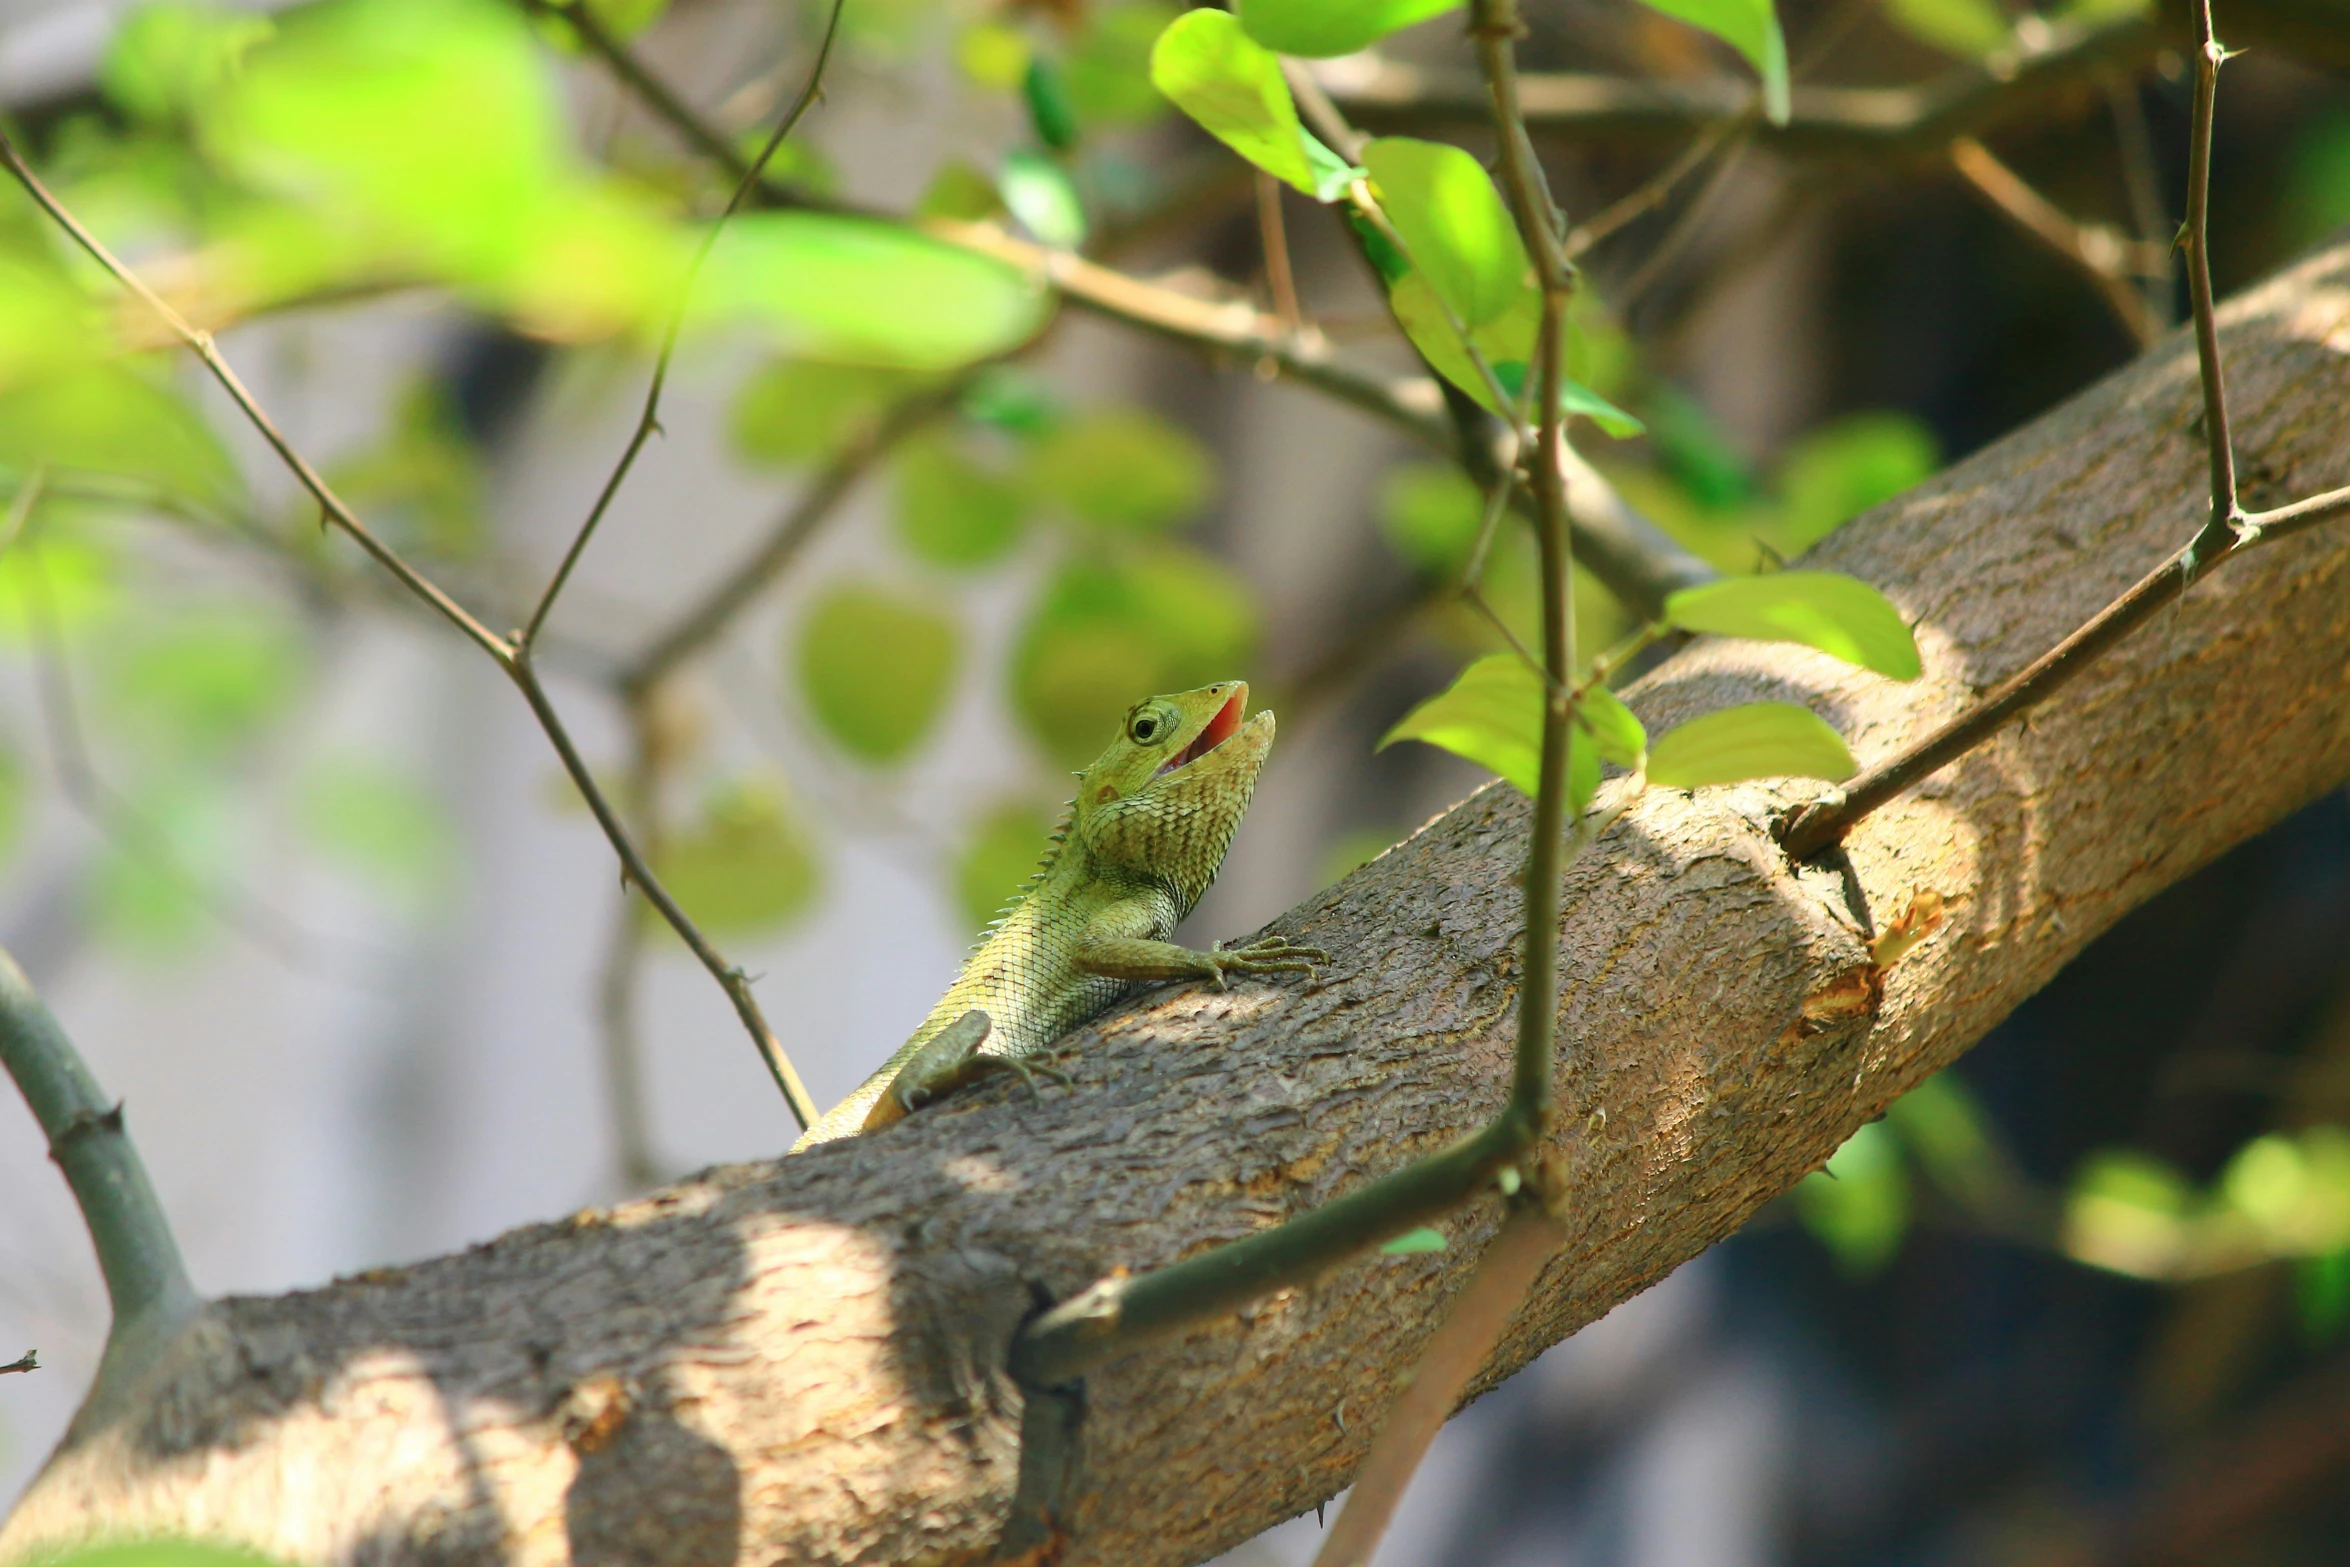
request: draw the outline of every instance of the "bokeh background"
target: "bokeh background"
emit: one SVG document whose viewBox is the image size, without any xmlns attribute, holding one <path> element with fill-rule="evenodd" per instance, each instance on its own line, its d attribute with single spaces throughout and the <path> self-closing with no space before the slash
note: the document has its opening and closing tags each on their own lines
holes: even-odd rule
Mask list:
<svg viewBox="0 0 2350 1567">
<path fill-rule="evenodd" d="M 451 1248 L 718 1161 L 773 1155 L 791 1129 L 722 996 L 674 940 L 625 917 L 613 860 L 511 689 L 480 655 L 400 601 L 336 540 L 194 367 L 157 355 L 75 357 L 112 309 L 12 187 L 0 197 L 0 479 L 46 493 L 0 563 L 0 933 L 118 1095 L 205 1292 L 277 1291 Z M 1475 489 L 1392 430 L 1275 376 L 1064 307 L 1041 341 L 943 392 L 936 361 L 836 351 L 842 338 L 981 337 L 1035 304 L 999 291 L 850 300 L 813 324 L 722 255 L 675 364 L 660 423 L 552 623 L 549 677 L 590 758 L 649 824 L 665 875 L 740 962 L 821 1103 L 850 1089 L 920 1019 L 1123 705 L 1142 693 L 1244 673 L 1283 726 L 1256 804 L 1193 937 L 1243 934 L 1480 784 L 1467 763 L 1380 736 L 1497 637 L 1444 590 L 1479 521 Z M 1381 1561 L 1680 1567 L 1862 1563 L 2341 1563 L 2350 1553 L 2350 807 L 2336 796 L 2171 890 L 1756 1224 L 1549 1354 L 1453 1423 L 1415 1484 Z M 373 522 L 502 627 L 523 614 L 636 424 L 662 308 L 660 248 L 725 185 L 548 22 L 490 0 L 336 0 L 306 8 L 0 0 L 0 112 L 70 204 L 221 339 L 261 398 Z M 1640 439 L 1576 436 L 1631 503 L 1722 570 L 1761 570 L 2125 362 L 2179 307 L 2162 253 L 2183 193 L 2188 86 L 2174 52 L 2122 49 L 1983 135 L 1991 172 L 1937 145 L 1811 147 L 1731 122 L 1551 128 L 1539 142 L 1563 207 L 1588 220 L 1704 144 L 1657 204 L 1586 255 L 1576 371 L 1647 423 Z M 1325 209 L 1280 204 L 1294 290 L 1271 276 L 1261 198 L 1244 168 L 1172 115 L 1141 74 L 1161 0 L 847 0 L 840 51 L 778 173 L 812 194 L 996 222 L 1199 297 L 1290 308 L 1360 364 L 1412 373 L 1367 272 Z M 2221 89 L 2212 242 L 2221 288 L 2247 284 L 2350 220 L 2350 14 L 2324 1 L 2223 4 L 2222 37 L 2257 36 Z M 0 1112 L 0 1358 L 37 1345 L 43 1370 L 0 1380 L 0 1497 L 15 1493 L 63 1428 L 103 1339 L 104 1299 L 76 1214 L 14 1098 Z M 1787 0 L 1799 84 L 1980 82 L 2053 40 L 2141 24 L 2130 0 Z M 614 0 L 597 13 L 722 134 L 754 140 L 807 72 L 824 12 L 774 0 Z M 1744 90 L 1737 57 L 1629 0 L 1528 0 L 1527 67 Z M 769 587 L 633 711 L 613 676 L 770 539 L 845 452 L 879 449 Z M 1382 46 L 1389 65 L 1459 68 L 1457 27 L 1442 18 Z M 1530 613 L 1529 551 L 1505 533 L 1490 583 L 1504 620 Z M 1311 1514 L 1232 1554 L 1233 1563 L 1303 1563 L 1318 1529 Z M 1629 622 L 1585 582 L 1586 651 Z M 939 412 L 877 444 L 883 411 L 928 396 Z M 1379 72 L 1359 57 L 1326 72 L 1342 106 Z M 2031 233 L 2002 171 L 2057 216 Z M 1056 91 L 1076 141 L 1049 146 Z"/>
</svg>

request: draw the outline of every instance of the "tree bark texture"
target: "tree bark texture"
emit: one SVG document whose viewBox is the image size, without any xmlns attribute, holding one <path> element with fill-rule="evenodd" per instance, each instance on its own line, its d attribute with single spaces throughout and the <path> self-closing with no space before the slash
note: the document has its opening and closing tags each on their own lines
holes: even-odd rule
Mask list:
<svg viewBox="0 0 2350 1567">
<path fill-rule="evenodd" d="M 882 1133 L 772 1164 L 723 1168 L 629 1206 L 520 1230 L 458 1255 L 287 1296 L 215 1303 L 121 1411 L 73 1431 L 0 1535 L 0 1560 L 94 1530 L 184 1530 L 243 1541 L 296 1562 L 745 1564 L 1063 1559 L 1137 1566 L 1195 1562 L 1339 1490 L 1499 1214 L 1491 1201 L 1452 1217 L 1442 1253 L 1366 1258 L 1094 1373 L 1078 1398 L 1024 1400 L 1003 1370 L 1008 1341 L 1035 1302 L 1258 1230 L 1465 1133 L 1502 1105 L 1510 1075 L 1526 801 L 1494 785 L 1278 923 L 1335 959 L 1319 981 L 1157 988 L 1073 1036 L 1074 1090 L 990 1084 Z M 1571 1231 L 1484 1374 L 1491 1382 L 1737 1228 L 1905 1089 L 1953 1060 L 2135 904 L 2350 776 L 2350 530 L 2320 528 L 2231 562 L 2028 719 L 1861 825 L 1840 864 L 1791 868 L 1766 829 L 1803 786 L 1650 792 L 1568 873 L 1563 924 L 1559 1148 L 1572 1182 Z M 1916 623 L 1927 674 L 1903 686 L 1790 646 L 1706 640 L 1664 663 L 1633 695 L 1651 726 L 1740 700 L 1787 697 L 1823 711 L 1865 760 L 1887 754 L 2038 654 L 2193 534 L 2207 508 L 2193 348 L 2176 336 L 2140 363 L 1830 539 L 1813 560 L 1879 584 Z M 2350 481 L 2350 246 L 2338 247 L 2235 304 L 2225 332 L 2250 505 Z M 1939 928 L 1887 970 L 1871 963 L 1869 933 L 1941 899 Z"/>
</svg>

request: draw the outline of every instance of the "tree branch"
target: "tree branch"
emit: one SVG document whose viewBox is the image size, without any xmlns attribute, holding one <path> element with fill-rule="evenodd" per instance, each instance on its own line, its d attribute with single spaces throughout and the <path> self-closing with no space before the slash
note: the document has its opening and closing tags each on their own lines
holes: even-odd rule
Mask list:
<svg viewBox="0 0 2350 1567">
<path fill-rule="evenodd" d="M 133 1388 L 198 1313 L 199 1303 L 166 1218 L 124 1124 L 122 1103 L 109 1102 L 72 1043 L 40 1000 L 12 956 L 0 950 L 0 1058 L 44 1134 L 87 1225 L 111 1303 L 112 1319 L 97 1375 L 75 1428 L 128 1405 Z M 32 1370 L 36 1362 L 30 1353 L 10 1370 Z"/>
<path fill-rule="evenodd" d="M 1949 140 L 2028 117 L 2112 68 L 2135 69 L 2152 59 L 2163 40 L 2161 26 L 2151 18 L 2135 18 L 2099 27 L 2055 23 L 2037 49 L 2018 45 L 1980 67 L 1968 67 L 1910 88 L 1792 86 L 1790 120 L 1782 127 L 1757 122 L 1752 131 L 1759 144 L 1794 155 L 1880 158 L 1935 155 Z M 1528 73 L 1521 78 L 1521 106 L 1526 127 L 1536 132 L 1570 132 L 1583 139 L 1684 133 L 1690 125 L 1735 120 L 1751 104 L 1752 82 L 1727 76 L 1690 83 L 1572 73 Z M 1413 65 L 1372 57 L 1318 65 L 1314 72 L 1336 103 L 1357 121 L 1383 128 L 1452 124 L 1484 126 L 1490 112 L 1484 82 L 1478 71 Z"/>
<path fill-rule="evenodd" d="M 298 1562 L 508 1560 L 521 1542 L 648 1566 L 985 1558 L 1016 1505 L 1041 1509 L 1078 1562 L 1150 1567 L 1200 1560 L 1337 1491 L 1360 1463 L 1374 1417 L 1336 1429 L 1329 1410 L 1382 1411 L 1500 1219 L 1497 1203 L 1465 1211 L 1443 1253 L 1361 1259 L 1089 1375 L 1081 1402 L 1023 1398 L 1003 1359 L 1033 1305 L 1125 1267 L 1139 1274 L 1329 1205 L 1483 1126 L 1508 1096 L 1521 970 L 1526 805 L 1504 788 L 1487 790 L 1280 922 L 1335 955 L 1316 982 L 1154 990 L 1070 1037 L 1071 1091 L 983 1087 L 880 1135 L 712 1174 L 639 1203 L 520 1231 L 463 1254 L 303 1294 L 214 1305 L 129 1409 L 84 1424 L 0 1531 L 0 1560 L 90 1531 L 203 1529 Z M 1570 1234 L 1472 1389 L 1499 1377 L 1737 1227 L 1905 1089 L 1951 1061 L 2127 910 L 2350 776 L 2350 536 L 2318 530 L 2208 578 L 2159 635 L 2122 641 L 2037 716 L 1857 825 L 1843 875 L 1792 868 L 1764 827 L 1792 789 L 1650 790 L 1565 878 L 1556 1097 Z M 1628 693 L 1651 726 L 1774 692 L 1826 711 L 1863 754 L 1895 752 L 2095 612 L 2208 507 L 2194 369 L 2177 349 L 2151 357 L 1828 539 L 1815 559 L 1882 586 L 1918 624 L 1926 676 L 1900 685 L 1793 646 L 1705 639 L 1676 654 Z M 2350 483 L 2350 248 L 2337 247 L 2222 314 L 2243 455 L 2297 490 Z M 1867 936 L 1927 891 L 1944 898 L 1943 928 L 1887 972 L 1872 965 Z"/>
</svg>

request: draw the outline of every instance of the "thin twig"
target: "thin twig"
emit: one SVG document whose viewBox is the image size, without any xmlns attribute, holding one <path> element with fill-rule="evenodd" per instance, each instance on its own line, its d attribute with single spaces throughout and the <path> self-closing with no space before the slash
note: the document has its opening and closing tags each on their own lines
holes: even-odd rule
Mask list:
<svg viewBox="0 0 2350 1567">
<path fill-rule="evenodd" d="M 2184 228 L 2190 299 L 2205 409 L 2204 434 L 2210 466 L 2211 509 L 2203 543 L 2214 546 L 2234 528 L 2239 510 L 2233 449 L 2209 268 L 2209 176 L 2218 69 L 2227 56 L 2214 34 L 2210 0 L 2194 0 L 2197 52 L 2186 220 Z"/>
<path fill-rule="evenodd" d="M 2210 476 L 2210 514 L 2194 538 L 2053 648 L 1994 689 L 1981 702 L 1892 757 L 1871 766 L 1839 790 L 1793 811 L 1781 827 L 1781 843 L 1792 859 L 1810 858 L 1838 841 L 1867 815 L 1989 738 L 2017 715 L 2044 700 L 2224 561 L 2263 544 L 2350 514 L 2350 486 L 2263 512 L 2246 514 L 2238 503 L 2224 389 L 2223 365 L 2208 277 L 2208 180 L 2217 70 L 2226 57 L 2213 32 L 2209 0 L 2195 0 L 2198 64 L 2191 139 L 2188 214 L 2180 241 L 2187 250 Z"/>
<path fill-rule="evenodd" d="M 1296 335 L 1302 328 L 1303 320 L 1285 232 L 1280 181 L 1260 170 L 1256 176 L 1256 199 L 1261 245 L 1274 315 L 1285 335 Z"/>
<path fill-rule="evenodd" d="M 1555 694 L 1544 705 L 1542 763 L 1529 841 L 1518 1039 L 1510 1100 L 1492 1121 L 1442 1153 L 1425 1157 L 1280 1225 L 1148 1273 L 1104 1278 L 1032 1320 L 1014 1342 L 1010 1362 L 1015 1377 L 1031 1389 L 1063 1386 L 1098 1365 L 1284 1284 L 1295 1284 L 1487 1189 L 1499 1171 L 1522 1163 L 1549 1123 L 1556 1010 L 1558 918 L 1567 771 L 1571 626 L 1560 388 L 1563 306 L 1572 275 L 1561 253 L 1561 231 L 1524 137 L 1507 134 L 1513 117 L 1510 44 L 1517 25 L 1513 0 L 1477 0 L 1473 27 L 1493 78 L 1497 118 L 1504 124 L 1505 177 L 1522 236 L 1535 262 L 1545 298 L 1535 374 L 1540 405 L 1537 529 L 1543 575 L 1543 652 Z M 1585 821 L 1571 846 L 1578 852 L 1606 823 Z"/>
<path fill-rule="evenodd" d="M 802 90 L 776 125 L 755 160 L 743 170 L 723 211 L 705 230 L 670 311 L 640 417 L 622 453 L 514 644 L 519 652 L 531 646 L 645 443 L 658 428 L 659 404 L 694 287 L 724 227 L 762 182 L 764 169 L 815 100 L 835 40 L 845 0 L 834 0 L 826 29 Z M 575 21 L 590 8 L 576 4 L 561 13 Z"/>
<path fill-rule="evenodd" d="M 215 921 L 287 967 L 306 976 L 345 979 L 327 953 L 327 943 L 266 901 L 246 892 L 215 887 L 182 865 L 169 836 L 108 785 L 99 771 L 81 723 L 64 631 L 46 564 L 37 545 L 27 544 L 31 556 L 18 584 L 34 649 L 34 680 L 36 699 L 59 787 L 69 800 L 124 854 L 146 865 Z"/>
<path fill-rule="evenodd" d="M 1986 61 L 1915 85 L 1894 87 L 1794 86 L 1786 125 L 1757 124 L 1755 134 L 1767 147 L 1794 155 L 1880 159 L 1937 154 L 1950 138 L 2030 116 L 2098 71 L 2138 68 L 2166 45 L 2163 24 L 2153 15 L 2138 15 L 2107 24 L 2053 23 L 2038 46 L 2012 47 Z M 1529 130 L 1570 133 L 1585 143 L 1598 138 L 1683 134 L 1689 126 L 1735 118 L 1751 98 L 1752 80 L 1726 76 L 1692 82 L 1540 71 L 1521 78 L 1520 102 Z M 1451 123 L 1484 127 L 1491 123 L 1487 84 L 1476 71 L 1380 59 L 1322 63 L 1316 78 L 1353 119 L 1384 130 Z"/>
<path fill-rule="evenodd" d="M 601 791 L 541 683 L 531 649 L 496 635 L 378 540 L 286 438 L 214 347 L 209 335 L 193 329 L 81 225 L 33 174 L 4 133 L 0 133 L 0 155 L 34 199 L 123 285 L 158 312 L 208 367 L 244 414 L 330 518 L 411 591 L 492 658 L 520 690 L 629 876 L 661 911 L 727 994 L 802 1129 L 814 1120 L 815 1108 L 758 1006 L 746 976 L 720 954 L 660 884 Z"/>
<path fill-rule="evenodd" d="M 1471 1377 L 1482 1367 L 1545 1264 L 1566 1240 L 1565 1227 L 1536 1201 L 1520 1204 L 1483 1252 L 1470 1279 L 1415 1364 L 1401 1395 L 1388 1411 L 1369 1452 L 1356 1474 L 1337 1524 L 1325 1536 L 1312 1567 L 1359 1567 L 1370 1560 L 1395 1508 L 1437 1431 L 1452 1416 Z"/>
<path fill-rule="evenodd" d="M 5 1364 L 0 1364 L 0 1374 L 17 1373 L 25 1373 L 40 1369 L 36 1350 L 28 1350 L 16 1360 Z"/>
<path fill-rule="evenodd" d="M 504 641 L 376 538 L 296 450 L 219 353 L 210 334 L 192 326 L 130 270 L 59 202 L 23 159 L 5 131 L 0 131 L 0 157 L 38 205 L 123 287 L 143 301 L 170 326 L 177 337 L 194 352 L 326 515 L 374 559 L 471 641 L 503 662 L 509 652 Z"/>
<path fill-rule="evenodd" d="M 2151 131 L 2136 80 L 2116 71 L 2105 73 L 2105 88 L 2114 125 L 2125 188 L 2139 245 L 2149 258 L 2158 258 L 2158 264 L 2143 269 L 2138 282 L 2147 319 L 2159 330 L 2168 328 L 2174 320 L 2172 239 L 2175 229 L 2167 219 Z"/>
<path fill-rule="evenodd" d="M 648 691 L 715 640 L 749 604 L 755 601 L 793 562 L 861 480 L 902 441 L 955 408 L 970 385 L 974 370 L 901 402 L 845 444 L 809 486 L 792 503 L 748 559 L 724 575 L 705 597 L 679 615 L 621 670 L 615 683 L 623 695 L 632 698 Z"/>
<path fill-rule="evenodd" d="M 123 1396 L 195 1314 L 200 1304 L 159 1201 L 124 1124 L 121 1103 L 108 1100 L 71 1041 L 39 998 L 12 956 L 0 950 L 0 1059 L 36 1119 L 82 1213 L 108 1292 L 113 1317 L 95 1381 L 81 1418 Z"/>
<path fill-rule="evenodd" d="M 629 1190 L 643 1190 L 659 1182 L 661 1173 L 653 1149 L 645 1100 L 647 1088 L 636 1009 L 648 931 L 636 901 L 624 897 L 616 908 L 598 983 L 598 1011 L 603 1040 L 603 1065 L 619 1174 Z M 647 692 L 629 697 L 625 703 L 631 743 L 630 768 L 622 787 L 637 839 L 650 857 L 660 857 L 664 835 L 661 791 L 664 755 L 658 736 L 657 693 Z"/>
<path fill-rule="evenodd" d="M 1950 143 L 1949 160 L 1969 188 L 2001 215 L 2068 264 L 2093 286 L 2110 311 L 2141 348 L 2151 344 L 2160 327 L 2147 310 L 2140 280 L 2152 269 L 2141 247 L 2105 225 L 2080 223 L 2055 206 L 1979 141 L 1962 136 Z"/>
<path fill-rule="evenodd" d="M 929 218 L 914 225 L 923 233 L 1013 266 L 1050 286 L 1082 309 L 1242 365 L 1264 366 L 1388 423 L 1437 453 L 1458 458 L 1462 450 L 1439 384 L 1433 377 L 1390 377 L 1345 363 L 1317 331 L 1284 336 L 1279 323 L 1245 302 L 1206 300 L 1130 276 L 1082 256 L 1032 243 L 991 224 Z M 1603 478 L 1586 466 L 1569 474 L 1576 554 L 1615 594 L 1643 613 L 1653 612 L 1668 591 L 1719 575 L 1627 505 Z M 584 43 L 650 109 L 685 140 L 736 178 L 748 167 L 745 158 L 583 11 L 573 21 Z M 818 203 L 764 180 L 754 193 L 763 204 L 881 216 L 834 203 Z M 1361 139 L 1343 130 L 1331 144 L 1344 154 Z M 1299 93 L 1299 106 L 1310 118 L 1320 89 Z M 517 0 L 540 15 L 553 12 L 546 0 Z"/>
</svg>

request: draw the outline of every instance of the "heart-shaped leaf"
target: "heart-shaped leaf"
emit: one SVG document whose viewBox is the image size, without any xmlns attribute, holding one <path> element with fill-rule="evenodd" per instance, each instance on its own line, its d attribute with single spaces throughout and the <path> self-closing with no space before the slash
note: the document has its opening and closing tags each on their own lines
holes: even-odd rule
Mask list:
<svg viewBox="0 0 2350 1567">
<path fill-rule="evenodd" d="M 1840 782 L 1858 770 L 1842 738 L 1811 710 L 1791 703 L 1763 702 L 1737 706 L 1688 721 L 1658 737 L 1649 749 L 1648 778 L 1652 784 L 1682 788 L 1783 776 L 1815 777 Z"/>
<path fill-rule="evenodd" d="M 1667 598 L 1663 617 L 1675 626 L 1694 632 L 1801 643 L 1898 680 L 1916 679 L 1922 670 L 1914 637 L 1894 606 L 1870 585 L 1838 572 L 1786 571 L 1753 577 L 1728 579 L 1678 591 Z"/>
</svg>

